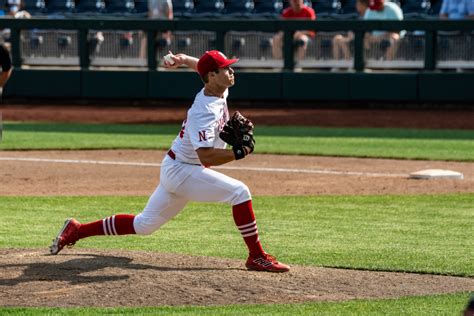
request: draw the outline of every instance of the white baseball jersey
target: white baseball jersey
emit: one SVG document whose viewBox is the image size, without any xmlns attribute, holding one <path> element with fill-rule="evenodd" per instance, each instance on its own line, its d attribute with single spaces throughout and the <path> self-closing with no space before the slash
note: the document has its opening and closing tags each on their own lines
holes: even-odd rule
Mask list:
<svg viewBox="0 0 474 316">
<path fill-rule="evenodd" d="M 220 139 L 219 134 L 229 117 L 226 99 L 228 95 L 228 90 L 225 91 L 223 98 L 204 96 L 204 89 L 197 94 L 193 104 L 189 110 L 181 131 L 174 141 L 171 150 L 175 153 L 175 158 L 166 155 L 162 162 L 160 176 L 160 184 L 152 195 L 143 211 L 134 218 L 134 228 L 137 234 L 150 234 L 158 229 L 181 211 L 189 201 L 210 202 L 225 202 L 235 206 L 251 199 L 251 195 L 248 187 L 240 181 L 201 165 L 196 149 L 203 147 L 225 148 L 226 144 Z"/>
<path fill-rule="evenodd" d="M 182 128 L 179 134 L 175 139 L 172 145 L 171 150 L 175 153 L 177 161 L 200 165 L 201 163 L 196 152 L 197 149 L 203 147 L 226 148 L 226 143 L 220 139 L 219 134 L 225 124 L 229 119 L 227 103 L 228 89 L 224 92 L 223 98 L 212 96 L 205 96 L 203 88 L 196 96 L 191 108 L 188 110 L 186 119 L 183 123 Z"/>
</svg>

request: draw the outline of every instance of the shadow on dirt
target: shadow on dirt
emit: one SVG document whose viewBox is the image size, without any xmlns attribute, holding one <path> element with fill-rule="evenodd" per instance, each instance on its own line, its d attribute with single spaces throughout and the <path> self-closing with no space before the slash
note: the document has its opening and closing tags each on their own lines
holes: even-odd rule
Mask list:
<svg viewBox="0 0 474 316">
<path fill-rule="evenodd" d="M 21 276 L 14 278 L 0 280 L 0 286 L 14 286 L 21 283 L 40 281 L 60 281 L 67 282 L 72 285 L 90 283 L 100 283 L 130 279 L 129 273 L 134 273 L 138 270 L 152 270 L 164 272 L 169 271 L 175 272 L 232 270 L 232 268 L 182 267 L 167 267 L 144 264 L 134 263 L 132 258 L 106 255 L 88 254 L 73 254 L 74 259 L 62 262 L 52 262 L 48 263 L 40 262 L 36 262 L 21 264 L 4 264 L 0 265 L 0 269 L 17 268 L 23 270 Z M 113 275 L 109 272 L 101 275 L 97 273 L 107 268 L 115 271 L 122 270 L 125 274 Z M 63 257 L 69 255 L 60 255 Z"/>
</svg>

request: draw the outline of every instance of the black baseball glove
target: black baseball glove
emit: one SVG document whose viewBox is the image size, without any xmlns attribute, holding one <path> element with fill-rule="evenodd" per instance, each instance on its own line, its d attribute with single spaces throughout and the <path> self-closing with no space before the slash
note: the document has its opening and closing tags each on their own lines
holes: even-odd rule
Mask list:
<svg viewBox="0 0 474 316">
<path fill-rule="evenodd" d="M 228 144 L 232 146 L 236 160 L 242 159 L 243 158 L 254 151 L 255 141 L 253 137 L 253 133 L 254 127 L 253 123 L 237 111 L 233 115 L 230 119 L 225 125 L 219 135 L 222 140 Z"/>
</svg>

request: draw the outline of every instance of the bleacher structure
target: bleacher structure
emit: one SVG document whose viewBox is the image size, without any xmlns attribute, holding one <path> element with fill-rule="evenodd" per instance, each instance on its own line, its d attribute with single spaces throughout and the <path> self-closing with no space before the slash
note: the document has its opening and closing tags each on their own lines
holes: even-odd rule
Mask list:
<svg viewBox="0 0 474 316">
<path fill-rule="evenodd" d="M 34 16 L 63 17 L 71 18 L 92 17 L 103 19 L 115 17 L 147 18 L 147 1 L 141 0 L 24 0 L 25 8 Z M 278 18 L 283 9 L 288 5 L 288 1 L 276 0 L 235 0 L 231 1 L 217 0 L 173 0 L 174 15 L 176 19 L 266 19 Z M 91 66 L 147 67 L 147 47 L 146 34 L 142 31 L 105 31 L 91 30 L 88 35 Z M 44 65 L 79 66 L 78 43 L 78 32 L 71 30 L 22 30 L 21 35 L 22 64 L 31 66 Z M 224 51 L 227 55 L 240 57 L 237 67 L 260 68 L 283 68 L 283 61 L 274 59 L 271 52 L 273 33 L 256 31 L 239 32 L 231 30 L 225 34 Z M 406 32 L 398 44 L 394 59 L 388 61 L 384 54 L 391 44 L 385 41 L 366 47 L 364 53 L 366 66 L 370 68 L 391 69 L 418 69 L 423 67 L 425 41 L 423 31 Z M 439 32 L 437 40 L 438 69 L 474 69 L 474 33 L 448 32 Z M 167 40 L 159 33 L 156 39 L 157 61 L 170 50 L 198 56 L 207 50 L 215 49 L 215 32 L 194 30 L 192 31 L 173 31 L 171 40 Z M 310 41 L 305 59 L 297 62 L 297 68 L 308 69 L 352 68 L 353 64 L 353 56 L 347 60 L 334 60 L 332 52 L 332 40 L 335 35 L 342 32 L 318 32 L 315 38 Z M 313 7 L 319 20 L 329 19 L 333 20 L 356 19 L 355 0 L 306 0 L 305 3 Z M 399 0 L 406 19 L 437 19 L 441 0 Z"/>
</svg>

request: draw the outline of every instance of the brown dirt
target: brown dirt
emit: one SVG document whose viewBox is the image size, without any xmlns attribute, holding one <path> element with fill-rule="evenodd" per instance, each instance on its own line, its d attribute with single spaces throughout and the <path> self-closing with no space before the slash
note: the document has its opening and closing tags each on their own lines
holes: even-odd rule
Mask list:
<svg viewBox="0 0 474 316">
<path fill-rule="evenodd" d="M 371 159 L 295 156 L 271 155 L 251 155 L 244 160 L 227 164 L 225 168 L 234 168 L 238 170 L 216 169 L 247 184 L 254 195 L 359 194 L 428 194 L 466 192 L 474 192 L 474 163 L 431 161 L 419 161 L 384 159 Z M 96 151 L 0 151 L 0 159 L 12 158 L 11 161 L 0 160 L 0 174 L 5 184 L 0 187 L 0 195 L 150 195 L 158 184 L 159 176 L 159 167 L 47 162 L 17 161 L 12 159 L 25 158 L 34 158 L 45 159 L 142 163 L 160 163 L 165 151 L 124 150 L 98 150 Z M 424 169 L 445 169 L 458 171 L 464 174 L 464 180 L 414 180 L 407 177 L 409 173 Z M 287 172 L 261 171 L 255 170 L 247 171 L 243 168 L 274 168 L 291 169 Z M 307 173 L 290 171 L 296 169 L 323 173 Z M 350 172 L 358 172 L 353 176 Z"/>
<path fill-rule="evenodd" d="M 474 279 L 443 276 L 334 269 L 318 267 L 293 266 L 291 272 L 279 275 L 244 271 L 243 261 L 172 254 L 113 250 L 109 251 L 85 249 L 67 250 L 56 256 L 48 256 L 45 250 L 13 249 L 0 249 L 0 288 L 1 306 L 127 306 L 202 305 L 280 303 L 368 298 L 383 298 L 469 291 L 474 291 Z M 224 169 L 218 170 L 247 183 L 254 195 L 383 194 L 430 194 L 464 192 L 474 192 L 474 164 L 452 162 L 262 155 L 251 155 L 243 161 L 235 162 L 224 166 L 240 170 Z M 117 150 L 94 151 L 30 151 L 20 152 L 0 151 L 0 176 L 4 185 L 0 185 L 0 195 L 150 195 L 156 186 L 159 178 L 159 167 L 93 164 L 84 161 L 105 161 L 158 164 L 165 153 L 161 151 Z M 264 109 L 246 110 L 257 124 L 300 124 L 326 126 L 384 126 L 430 128 L 474 128 L 473 112 L 425 113 L 414 111 L 304 110 L 293 111 Z M 19 120 L 83 122 L 179 122 L 185 116 L 185 109 L 113 108 L 75 107 L 60 109 L 55 107 L 3 106 L 3 120 Z M 449 169 L 463 172 L 465 180 L 409 180 L 406 175 L 414 171 L 434 168 Z M 43 161 L 19 161 L 18 158 L 81 160 L 82 163 Z M 281 171 L 262 170 L 242 171 L 242 168 L 270 168 L 301 169 Z"/>
<path fill-rule="evenodd" d="M 472 129 L 474 129 L 474 110 L 408 110 L 378 109 L 305 109 L 289 108 L 285 109 L 255 108 L 242 108 L 240 112 L 252 119 L 256 125 L 294 125 L 340 127 L 383 127 L 416 128 Z M 3 114 L 3 120 L 20 121 L 78 122 L 97 123 L 180 123 L 185 118 L 187 107 L 191 105 L 183 101 L 183 107 L 139 107 L 135 106 L 123 107 L 96 105 L 79 106 L 75 105 L 57 105 L 53 106 L 41 105 L 26 105 L 22 104 L 8 105 L 0 105 L 0 110 Z"/>
<path fill-rule="evenodd" d="M 0 249 L 0 291 L 3 306 L 115 306 L 205 305 L 290 303 L 371 298 L 385 298 L 446 293 L 474 290 L 474 279 L 457 277 L 407 273 L 381 272 L 350 270 L 314 267 L 293 266 L 290 273 L 276 274 L 249 272 L 243 269 L 243 262 L 226 259 L 136 251 L 70 250 L 57 256 L 49 256 L 42 250 L 14 249 Z"/>
</svg>

